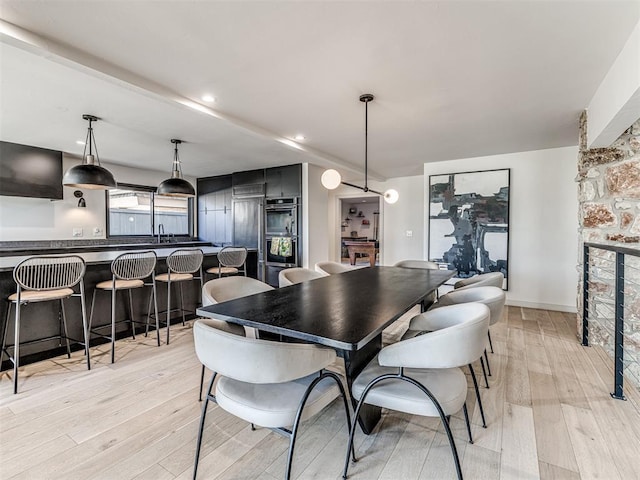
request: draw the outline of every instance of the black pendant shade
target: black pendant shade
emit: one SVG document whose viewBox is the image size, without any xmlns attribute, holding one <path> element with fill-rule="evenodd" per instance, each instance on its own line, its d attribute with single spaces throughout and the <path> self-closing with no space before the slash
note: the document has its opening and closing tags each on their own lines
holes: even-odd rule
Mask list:
<svg viewBox="0 0 640 480">
<path fill-rule="evenodd" d="M 89 124 L 82 163 L 71 168 L 64 174 L 62 182 L 64 186 L 88 189 L 105 189 L 116 188 L 117 184 L 112 174 L 106 169 L 100 165 L 100 163 L 93 133 L 92 122 L 97 121 L 97 117 L 85 114 L 82 119 L 88 120 Z M 95 155 L 92 153 L 95 148 Z"/>
<path fill-rule="evenodd" d="M 187 197 L 191 197 L 195 196 L 195 189 L 190 183 L 182 178 L 181 166 L 178 153 L 178 145 L 183 141 L 176 139 L 171 139 L 171 142 L 175 144 L 173 165 L 171 178 L 167 179 L 160 183 L 157 189 L 157 194 L 166 196 Z"/>
</svg>

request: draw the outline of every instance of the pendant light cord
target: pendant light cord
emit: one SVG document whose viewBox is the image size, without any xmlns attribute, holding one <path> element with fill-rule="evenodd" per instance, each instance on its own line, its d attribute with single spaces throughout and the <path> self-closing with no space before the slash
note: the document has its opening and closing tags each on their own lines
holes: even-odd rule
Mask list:
<svg viewBox="0 0 640 480">
<path fill-rule="evenodd" d="M 93 151 L 95 148 L 95 156 L 93 162 L 93 164 L 100 166 L 100 162 L 99 157 L 97 146 L 94 135 L 92 126 L 93 118 L 88 118 L 89 125 L 86 139 L 83 152 L 83 164 L 86 164 L 87 154 L 87 144 L 89 149 L 88 155 L 93 157 Z"/>
<path fill-rule="evenodd" d="M 368 105 L 369 101 L 365 101 L 365 180 L 364 191 L 367 192 L 368 190 Z"/>
</svg>

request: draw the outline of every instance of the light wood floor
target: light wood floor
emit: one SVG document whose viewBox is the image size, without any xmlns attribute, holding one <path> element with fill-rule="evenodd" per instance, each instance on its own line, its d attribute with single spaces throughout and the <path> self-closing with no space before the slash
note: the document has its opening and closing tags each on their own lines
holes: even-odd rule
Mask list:
<svg viewBox="0 0 640 480">
<path fill-rule="evenodd" d="M 193 351 L 191 327 L 174 327 L 171 346 L 154 347 L 152 341 L 140 338 L 118 342 L 116 364 L 110 365 L 107 346 L 94 349 L 94 370 L 87 372 L 79 352 L 70 360 L 61 357 L 22 368 L 19 395 L 12 395 L 10 377 L 5 371 L 0 379 L 0 478 L 46 479 L 191 479 L 194 448 L 201 405 L 197 400 L 200 367 Z M 575 315 L 509 307 L 502 322 L 491 328 L 496 353 L 490 356 L 493 373 L 489 389 L 481 389 L 489 428 L 482 429 L 471 388 L 467 399 L 473 413 L 474 444 L 468 444 L 461 415 L 451 419 L 466 479 L 640 479 L 640 394 L 628 386 L 628 402 L 614 400 L 608 395 L 612 387 L 611 362 L 599 347 L 582 348 L 575 338 Z M 356 435 L 357 453 L 361 460 L 350 468 L 350 479 L 455 479 L 452 460 L 443 430 L 435 419 L 385 412 L 375 435 Z M 248 425 L 212 405 L 207 420 L 199 478 L 235 479 L 239 478 L 282 479 L 284 474 L 287 440 L 262 428 L 252 432 Z M 294 478 L 337 479 L 341 473 L 347 436 L 344 415 L 337 402 L 304 425 L 297 444 L 293 467 Z M 386 332 L 385 341 L 394 341 L 406 326 L 406 317 Z"/>
</svg>

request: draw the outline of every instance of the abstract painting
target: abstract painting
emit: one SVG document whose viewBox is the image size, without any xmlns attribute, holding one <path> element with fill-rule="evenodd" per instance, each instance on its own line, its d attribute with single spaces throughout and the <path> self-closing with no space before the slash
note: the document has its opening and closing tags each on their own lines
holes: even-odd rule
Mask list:
<svg viewBox="0 0 640 480">
<path fill-rule="evenodd" d="M 505 275 L 504 289 L 507 289 L 508 278 L 510 169 L 494 170 L 433 175 L 429 177 L 429 203 L 428 207 L 429 241 L 428 249 L 430 260 L 447 265 L 448 269 L 457 271 L 457 278 L 465 278 L 478 274 L 500 271 Z"/>
</svg>

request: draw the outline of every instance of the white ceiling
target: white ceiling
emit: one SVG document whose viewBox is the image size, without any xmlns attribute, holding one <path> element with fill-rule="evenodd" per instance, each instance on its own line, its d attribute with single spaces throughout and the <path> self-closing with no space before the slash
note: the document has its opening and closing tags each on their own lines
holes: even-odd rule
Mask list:
<svg viewBox="0 0 640 480">
<path fill-rule="evenodd" d="M 94 127 L 101 158 L 109 162 L 168 171 L 172 146 L 168 139 L 177 137 L 189 142 L 181 146 L 184 172 L 198 177 L 265 166 L 309 161 L 324 166 L 341 165 L 348 179 L 362 174 L 364 142 L 364 107 L 357 99 L 362 92 L 377 95 L 369 110 L 369 166 L 374 177 L 385 178 L 422 173 L 423 162 L 576 145 L 578 113 L 585 108 L 640 17 L 640 1 L 583 1 L 279 2 L 47 0 L 19 1 L 0 0 L 0 18 L 37 35 L 28 39 L 5 24 L 0 29 L 0 139 L 81 153 L 75 141 L 84 137 L 86 126 L 80 115 L 90 113 L 105 119 Z M 288 140 L 300 132 L 308 138 L 298 147 Z M 199 99 L 205 92 L 215 95 L 217 103 L 209 105 Z"/>
</svg>

